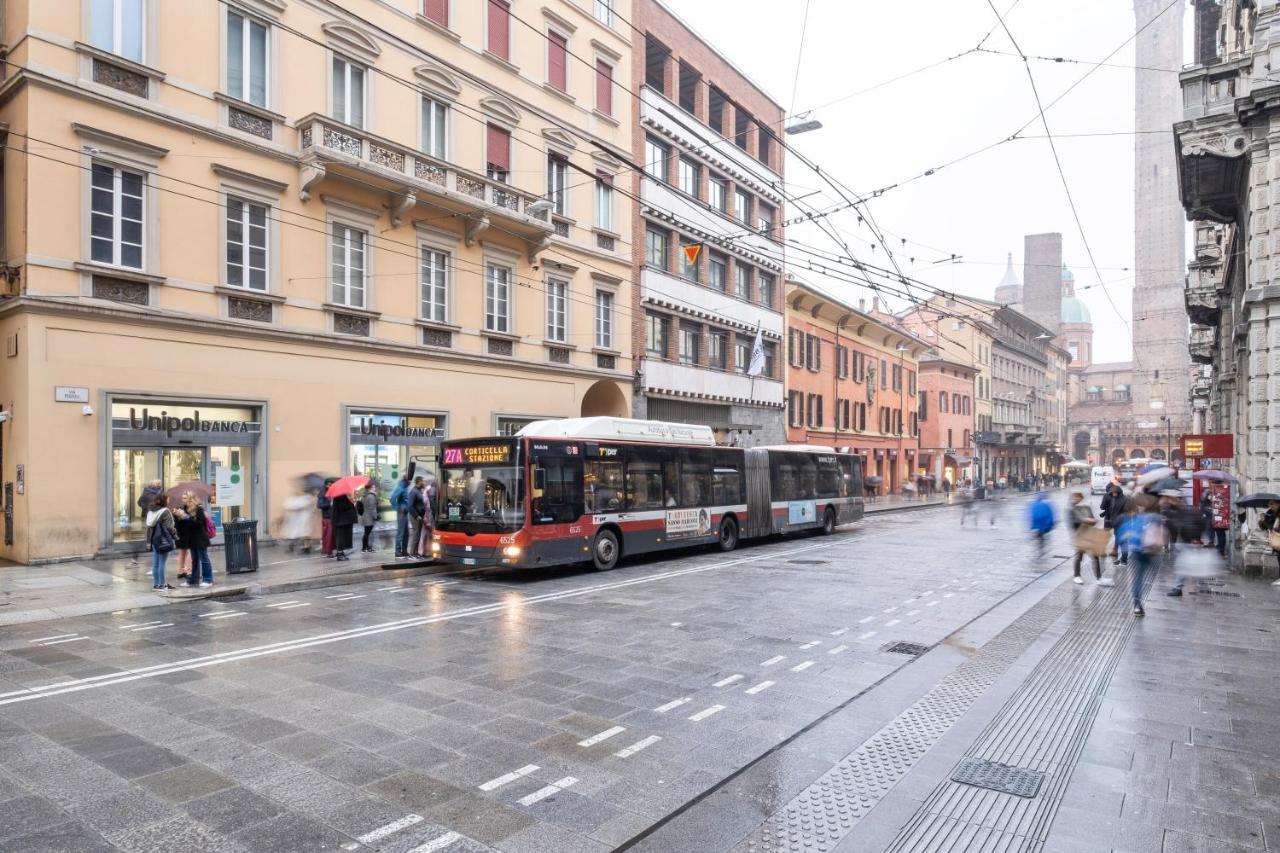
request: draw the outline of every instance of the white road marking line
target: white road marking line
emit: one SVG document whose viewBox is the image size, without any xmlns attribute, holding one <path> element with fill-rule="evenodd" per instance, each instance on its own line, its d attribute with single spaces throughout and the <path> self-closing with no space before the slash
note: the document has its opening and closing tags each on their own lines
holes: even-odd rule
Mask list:
<svg viewBox="0 0 1280 853">
<path fill-rule="evenodd" d="M 820 644 L 818 641 L 813 641 L 799 646 L 800 650 L 804 650 L 812 648 Z"/>
<path fill-rule="evenodd" d="M 247 615 L 247 611 L 230 611 L 213 616 L 210 618 L 219 620 L 239 616 Z"/>
<path fill-rule="evenodd" d="M 327 599 L 335 599 L 345 597 L 350 593 L 341 593 L 340 594 L 328 595 L 324 597 Z"/>
<path fill-rule="evenodd" d="M 891 627 L 900 623 L 901 620 L 897 619 L 889 621 L 885 623 L 885 627 Z"/>
<path fill-rule="evenodd" d="M 266 607 L 272 608 L 276 608 L 286 606 L 291 604 L 300 603 L 296 600 L 288 600 L 290 601 L 278 602 L 266 604 Z"/>
<path fill-rule="evenodd" d="M 629 757 L 660 741 L 661 737 L 655 735 L 647 737 L 615 753 L 615 757 L 625 758 Z"/>
<path fill-rule="evenodd" d="M 654 709 L 655 712 L 660 713 L 665 713 L 691 701 L 691 697 L 686 697 L 680 699 L 674 700 L 658 707 Z"/>
<path fill-rule="evenodd" d="M 353 595 L 347 595 L 340 598 L 337 600 L 343 602 L 357 599 L 367 597 L 366 594 L 357 594 Z"/>
<path fill-rule="evenodd" d="M 377 592 L 378 591 L 388 591 L 397 590 L 402 587 L 396 586 L 390 586 L 388 587 L 378 588 Z"/>
<path fill-rule="evenodd" d="M 775 684 L 776 682 L 769 680 L 758 683 L 752 687 L 745 690 L 745 694 L 753 695 L 757 694 L 767 689 Z"/>
<path fill-rule="evenodd" d="M 699 722 L 725 709 L 724 705 L 715 705 L 696 713 L 687 718 L 691 721 Z"/>
<path fill-rule="evenodd" d="M 131 629 L 134 632 L 148 631 L 151 630 L 164 627 L 172 627 L 174 623 L 157 623 L 159 624 L 146 625 Z"/>
<path fill-rule="evenodd" d="M 917 601 L 917 598 L 912 598 L 905 600 L 903 603 L 904 605 L 908 605 L 912 604 Z"/>
<path fill-rule="evenodd" d="M 814 661 L 805 661 L 791 668 L 791 672 L 800 672 L 805 670 L 814 665 Z"/>
<path fill-rule="evenodd" d="M 155 620 L 151 622 L 141 623 L 133 623 L 126 625 L 119 626 L 122 629 L 132 629 L 143 626 L 150 625 L 154 625 L 158 624 L 163 620 Z"/>
<path fill-rule="evenodd" d="M 850 629 L 846 628 L 842 628 L 831 632 L 829 636 L 837 637 L 843 635 Z"/>
<path fill-rule="evenodd" d="M 936 606 L 940 602 L 937 600 L 933 600 L 929 602 L 924 606 L 929 607 Z"/>
<path fill-rule="evenodd" d="M 670 627 L 679 627 L 683 626 L 684 622 L 672 622 L 671 624 L 670 622 Z"/>
<path fill-rule="evenodd" d="M 288 652 L 436 623 L 492 614 L 542 603 L 569 599 L 763 561 L 787 558 L 812 551 L 834 548 L 841 542 L 833 542 L 714 563 L 566 590 L 461 608 L 429 616 L 418 616 L 234 650 L 172 662 L 129 669 L 119 672 L 62 681 L 0 693 L 0 706 L 156 677 L 180 671 L 186 671 Z"/>
<path fill-rule="evenodd" d="M 786 659 L 784 655 L 779 655 L 765 661 L 760 664 L 762 666 L 770 666 L 778 663 Z"/>
<path fill-rule="evenodd" d="M 865 633 L 858 638 L 860 640 L 865 640 L 870 638 L 876 635 L 877 631 L 872 630 Z"/>
<path fill-rule="evenodd" d="M 76 637 L 72 637 L 53 640 L 40 644 L 44 646 L 73 642 L 88 640 L 90 638 L 86 636 L 78 636 Z"/>
<path fill-rule="evenodd" d="M 745 677 L 740 674 L 734 674 L 719 681 L 713 684 L 713 687 L 723 687 L 741 680 Z"/>
<path fill-rule="evenodd" d="M 947 593 L 942 597 L 946 598 L 950 598 L 952 597 L 956 594 L 954 593 Z"/>
<path fill-rule="evenodd" d="M 409 853 L 437 853 L 462 838 L 461 834 L 451 831 L 432 840 L 412 849 Z"/>
<path fill-rule="evenodd" d="M 536 803 L 575 784 L 578 780 L 574 777 L 565 777 L 536 791 L 518 800 L 519 804 L 528 806 Z"/>
<path fill-rule="evenodd" d="M 919 614 L 921 611 L 917 609 L 918 610 L 913 610 L 908 612 L 905 617 L 911 617 Z"/>
<path fill-rule="evenodd" d="M 511 782 L 537 771 L 540 766 L 531 764 L 525 766 L 484 783 L 478 786 L 480 790 L 488 792 L 496 789 Z"/>
<path fill-rule="evenodd" d="M 401 818 L 358 837 L 356 840 L 361 844 L 369 845 L 386 837 L 423 821 L 423 817 L 416 814 L 409 814 Z"/>
<path fill-rule="evenodd" d="M 64 634 L 60 635 L 54 635 L 42 638 L 37 638 L 30 641 L 32 643 L 39 643 L 66 638 L 74 637 L 78 634 Z"/>
<path fill-rule="evenodd" d="M 847 645 L 840 645 L 828 651 L 828 654 L 832 655 L 841 653 L 849 648 Z"/>
<path fill-rule="evenodd" d="M 894 612 L 899 608 L 895 607 L 889 607 L 881 612 L 887 615 Z"/>
<path fill-rule="evenodd" d="M 408 592 L 412 592 L 417 591 L 410 587 L 399 587 L 387 591 L 393 594 L 395 593 Z"/>
<path fill-rule="evenodd" d="M 626 731 L 626 727 L 620 726 L 615 726 L 578 742 L 578 746 L 583 747 L 590 747 L 596 744 L 604 741 Z"/>
<path fill-rule="evenodd" d="M 859 620 L 859 624 L 866 624 L 874 620 L 875 617 L 869 616 Z"/>
<path fill-rule="evenodd" d="M 920 597 L 924 597 L 927 596 L 932 595 L 934 591 L 932 590 L 926 590 L 920 594 Z"/>
<path fill-rule="evenodd" d="M 275 609 L 282 610 L 293 609 L 307 606 L 311 606 L 311 602 L 297 602 L 280 606 Z"/>
</svg>

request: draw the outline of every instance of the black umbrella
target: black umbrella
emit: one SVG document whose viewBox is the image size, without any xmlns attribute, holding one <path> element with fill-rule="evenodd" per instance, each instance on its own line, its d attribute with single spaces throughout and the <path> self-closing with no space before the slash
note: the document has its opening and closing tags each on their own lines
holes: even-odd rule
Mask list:
<svg viewBox="0 0 1280 853">
<path fill-rule="evenodd" d="M 1171 477 L 1159 481 L 1145 487 L 1150 492 L 1157 493 L 1169 490 L 1180 491 L 1187 485 L 1186 481 L 1175 477 Z"/>
<path fill-rule="evenodd" d="M 1262 508 L 1272 501 L 1280 501 L 1280 494 L 1262 492 L 1248 495 L 1238 498 L 1235 503 L 1238 507 L 1255 508 Z"/>
<path fill-rule="evenodd" d="M 322 490 L 325 486 L 326 480 L 324 475 L 317 473 L 308 473 L 300 476 L 299 480 L 303 491 L 315 491 Z"/>
</svg>

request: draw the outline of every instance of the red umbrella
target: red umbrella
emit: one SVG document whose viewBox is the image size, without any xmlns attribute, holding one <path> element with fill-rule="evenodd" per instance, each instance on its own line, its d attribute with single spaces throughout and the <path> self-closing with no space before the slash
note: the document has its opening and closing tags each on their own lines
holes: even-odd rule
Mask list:
<svg viewBox="0 0 1280 853">
<path fill-rule="evenodd" d="M 342 495 L 351 495 L 358 489 L 364 487 L 369 481 L 369 477 L 365 475 L 350 475 L 338 479 L 329 486 L 326 492 L 326 496 L 330 498 L 336 497 Z"/>
</svg>

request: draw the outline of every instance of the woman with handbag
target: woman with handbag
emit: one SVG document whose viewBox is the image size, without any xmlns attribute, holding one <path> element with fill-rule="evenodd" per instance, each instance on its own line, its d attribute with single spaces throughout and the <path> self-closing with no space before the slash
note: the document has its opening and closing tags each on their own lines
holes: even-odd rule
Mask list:
<svg viewBox="0 0 1280 853">
<path fill-rule="evenodd" d="M 1270 501 L 1267 509 L 1259 523 L 1259 527 L 1263 530 L 1269 531 L 1268 543 L 1277 559 L 1278 566 L 1280 566 L 1280 501 Z M 1271 585 L 1280 587 L 1280 578 Z"/>
<path fill-rule="evenodd" d="M 191 552 L 191 569 L 187 584 L 192 587 L 208 588 L 212 586 L 213 573 L 208 551 L 212 538 L 216 535 L 216 528 L 201 502 L 194 500 L 187 512 L 192 523 L 188 531 L 189 545 Z"/>
<path fill-rule="evenodd" d="M 1081 565 L 1086 554 L 1092 557 L 1095 577 L 1098 584 L 1105 586 L 1112 586 L 1112 580 L 1103 578 L 1101 556 L 1106 551 L 1110 536 L 1106 531 L 1097 527 L 1092 509 L 1082 492 L 1073 492 L 1070 497 L 1071 503 L 1070 521 L 1073 529 L 1073 542 L 1075 550 L 1073 583 L 1082 585 L 1081 572 Z"/>
<path fill-rule="evenodd" d="M 148 545 L 153 555 L 152 562 L 153 590 L 165 590 L 174 588 L 166 583 L 165 568 L 169 553 L 173 551 L 176 545 L 176 528 L 173 514 L 168 508 L 168 497 L 163 491 L 154 497 L 146 519 Z"/>
</svg>

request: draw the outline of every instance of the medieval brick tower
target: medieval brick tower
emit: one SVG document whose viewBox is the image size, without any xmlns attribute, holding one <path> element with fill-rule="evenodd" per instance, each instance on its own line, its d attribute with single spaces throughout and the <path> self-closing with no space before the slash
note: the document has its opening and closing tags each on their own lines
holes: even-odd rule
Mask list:
<svg viewBox="0 0 1280 853">
<path fill-rule="evenodd" d="M 1174 437 L 1190 429 L 1188 323 L 1184 303 L 1186 223 L 1179 196 L 1172 125 L 1181 119 L 1181 95 L 1178 76 L 1165 70 L 1183 67 L 1183 18 L 1180 4 L 1170 8 L 1166 0 L 1134 0 L 1136 27 L 1143 28 L 1136 40 L 1135 223 L 1136 277 L 1132 306 L 1134 368 L 1133 411 L 1136 419 L 1154 421 L 1163 413 L 1171 418 Z M 1163 401 L 1163 410 L 1152 410 L 1152 400 Z"/>
</svg>

